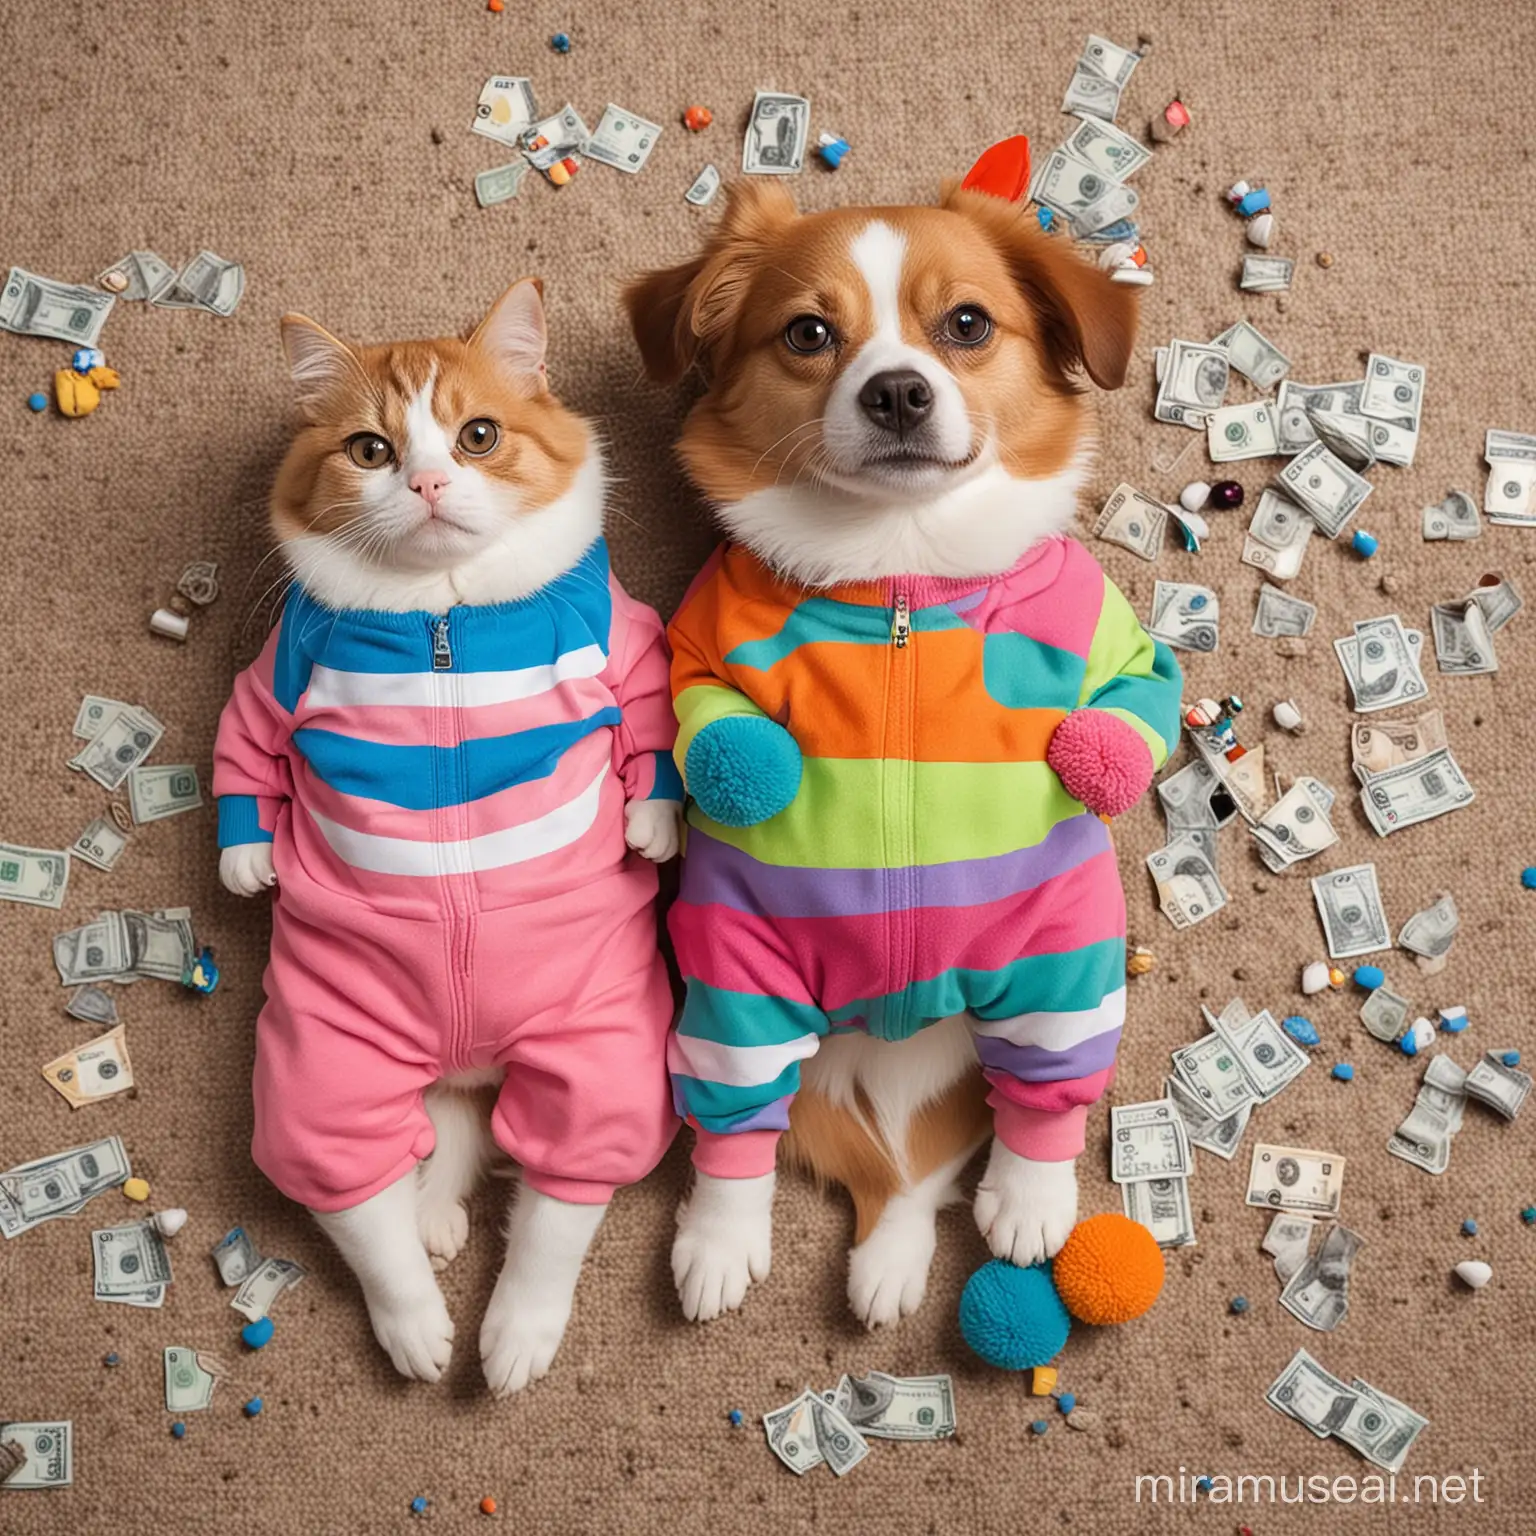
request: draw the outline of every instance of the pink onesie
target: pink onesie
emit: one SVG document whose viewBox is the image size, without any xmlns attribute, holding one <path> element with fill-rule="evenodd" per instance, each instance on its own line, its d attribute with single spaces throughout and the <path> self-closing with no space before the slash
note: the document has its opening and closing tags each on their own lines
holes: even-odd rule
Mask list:
<svg viewBox="0 0 1536 1536">
<path fill-rule="evenodd" d="M 317 1210 L 347 1209 L 386 1187 L 434 1149 L 422 1092 L 440 1077 L 469 1067 L 505 1066 L 492 1131 L 534 1187 L 563 1200 L 597 1204 L 654 1168 L 676 1131 L 664 1056 L 673 1003 L 657 940 L 655 867 L 625 848 L 624 807 L 630 799 L 680 799 L 664 632 L 656 614 L 619 588 L 600 539 L 571 572 L 517 603 L 454 607 L 446 614 L 326 610 L 296 586 L 258 661 L 239 675 L 219 723 L 214 770 L 221 847 L 271 839 L 278 882 L 255 1065 L 254 1160 L 283 1193 Z"/>
</svg>

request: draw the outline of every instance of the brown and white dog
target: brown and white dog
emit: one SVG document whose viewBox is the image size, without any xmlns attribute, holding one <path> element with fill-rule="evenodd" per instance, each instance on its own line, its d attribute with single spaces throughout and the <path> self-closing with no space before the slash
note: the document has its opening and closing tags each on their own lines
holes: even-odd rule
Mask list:
<svg viewBox="0 0 1536 1536">
<path fill-rule="evenodd" d="M 1010 569 L 1035 542 L 1070 528 L 1090 458 L 1091 411 L 1073 376 L 1082 368 L 1103 389 L 1122 384 L 1136 331 L 1136 297 L 1077 256 L 1066 241 L 1045 236 L 1025 206 L 950 187 L 935 206 L 851 208 L 801 216 L 778 183 L 740 184 L 698 257 L 634 282 L 625 299 L 649 375 L 670 384 L 699 367 L 708 388 L 686 419 L 678 452 L 727 534 L 788 580 L 812 588 L 910 573 L 947 577 L 990 576 Z M 790 1161 L 850 1189 L 857 1213 L 848 1292 L 854 1311 L 870 1325 L 894 1321 L 920 1304 L 935 1243 L 935 1211 L 958 1196 L 955 1180 L 992 1129 L 969 1028 L 957 1017 L 893 1043 L 851 1033 L 829 1037 L 805 1067 L 785 1149 Z M 704 1318 L 739 1305 L 750 1280 L 767 1274 L 773 1177 L 723 1180 L 701 1172 L 680 1216 L 673 1268 L 687 1315 Z M 1056 1252 L 1077 1218 L 1073 1164 L 1030 1162 L 996 1142 L 973 1209 L 994 1252 L 1024 1264 Z"/>
</svg>

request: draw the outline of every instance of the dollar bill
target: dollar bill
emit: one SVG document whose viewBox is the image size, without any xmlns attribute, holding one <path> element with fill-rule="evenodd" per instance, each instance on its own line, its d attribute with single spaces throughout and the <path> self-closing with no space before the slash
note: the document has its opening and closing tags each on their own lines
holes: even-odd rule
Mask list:
<svg viewBox="0 0 1536 1536">
<path fill-rule="evenodd" d="M 1176 1079 L 1211 1119 L 1220 1120 L 1235 1114 L 1245 1105 L 1251 1105 L 1258 1096 L 1244 1071 L 1232 1042 L 1226 1035 L 1214 1031 L 1200 1039 L 1171 1053 Z"/>
<path fill-rule="evenodd" d="M 1216 651 L 1219 635 L 1219 598 L 1213 590 L 1196 584 L 1158 581 L 1154 585 L 1153 609 L 1148 629 L 1153 636 L 1176 648 L 1207 652 Z"/>
<path fill-rule="evenodd" d="M 1111 1113 L 1112 1159 L 1111 1176 L 1114 1182 L 1124 1184 L 1159 1178 L 1186 1179 L 1192 1171 L 1192 1160 L 1184 1124 L 1173 1101 L 1167 1098 L 1133 1104 L 1112 1106 Z"/>
<path fill-rule="evenodd" d="M 750 113 L 743 149 L 742 169 L 744 174 L 763 175 L 797 175 L 803 168 L 810 123 L 810 102 L 803 97 L 758 90 Z"/>
<path fill-rule="evenodd" d="M 71 994 L 66 1004 L 65 1011 L 70 1017 L 107 1026 L 115 1025 L 119 1020 L 116 1004 L 112 997 L 101 988 L 91 983 L 79 987 Z"/>
<path fill-rule="evenodd" d="M 1416 432 L 1421 417 L 1425 382 L 1425 368 L 1373 352 L 1367 359 L 1365 386 L 1361 397 L 1360 410 L 1363 415 L 1387 421 L 1403 420 Z"/>
<path fill-rule="evenodd" d="M 1319 441 L 1301 450 L 1278 474 L 1281 490 L 1309 513 L 1329 538 L 1336 538 L 1370 495 L 1373 487 Z"/>
<path fill-rule="evenodd" d="M 1288 456 L 1298 453 L 1318 440 L 1312 417 L 1317 413 L 1328 415 L 1353 415 L 1359 413 L 1359 403 L 1366 381 L 1358 380 L 1319 385 L 1303 385 L 1288 379 L 1281 383 L 1276 402 L 1279 452 Z"/>
<path fill-rule="evenodd" d="M 1431 610 L 1432 630 L 1438 667 L 1442 672 L 1457 675 L 1475 675 L 1497 672 L 1499 665 L 1485 615 L 1477 602 L 1436 603 Z"/>
<path fill-rule="evenodd" d="M 70 761 L 69 766 L 85 773 L 108 790 L 117 790 L 133 767 L 142 765 L 164 733 L 164 726 L 148 712 L 136 707 L 118 709 L 105 721 L 99 731 Z"/>
<path fill-rule="evenodd" d="M 1268 867 L 1277 872 L 1336 845 L 1339 839 L 1328 816 L 1335 796 L 1320 780 L 1302 775 L 1250 830 L 1260 845 L 1261 855 Z"/>
<path fill-rule="evenodd" d="M 705 207 L 713 200 L 721 184 L 721 178 L 718 169 L 712 164 L 706 164 L 685 193 L 685 201 L 694 206 Z"/>
<path fill-rule="evenodd" d="M 0 1448 L 14 1447 L 19 1456 L 13 1455 L 0 1464 L 0 1483 L 5 1491 L 65 1487 L 73 1484 L 73 1423 L 67 1419 L 42 1422 L 18 1421 L 0 1421 Z"/>
<path fill-rule="evenodd" d="M 210 1406 L 215 1386 L 219 1378 L 227 1372 L 227 1368 L 213 1356 L 184 1346 L 167 1346 L 164 1350 L 164 1370 L 165 1404 L 167 1411 L 174 1413 L 203 1410 Z"/>
<path fill-rule="evenodd" d="M 114 295 L 98 288 L 61 283 L 12 266 L 0 295 L 0 329 L 23 335 L 58 339 L 80 346 L 95 346 L 114 303 Z"/>
<path fill-rule="evenodd" d="M 477 202 L 480 207 L 491 207 L 515 198 L 530 167 L 526 158 L 478 173 L 474 180 L 474 189 Z"/>
<path fill-rule="evenodd" d="M 1461 1127 L 1466 1101 L 1467 1074 L 1443 1053 L 1430 1058 L 1410 1113 L 1392 1135 L 1388 1144 L 1389 1153 L 1436 1176 L 1444 1174 L 1448 1168 L 1453 1139 Z"/>
<path fill-rule="evenodd" d="M 261 1266 L 262 1259 L 252 1239 L 243 1227 L 237 1226 L 229 1231 L 215 1246 L 212 1253 L 222 1284 L 227 1287 L 238 1286 Z"/>
<path fill-rule="evenodd" d="M 1276 638 L 1287 635 L 1306 636 L 1311 632 L 1317 616 L 1316 605 L 1286 593 L 1266 582 L 1260 588 L 1252 629 L 1252 633 L 1268 638 Z"/>
<path fill-rule="evenodd" d="M 1332 1433 L 1374 1464 L 1394 1473 L 1403 1466 L 1407 1453 L 1420 1433 L 1429 1426 L 1429 1421 L 1401 1402 L 1382 1393 L 1358 1378 L 1353 1380 L 1352 1388 L 1359 1396 L 1342 1423 Z"/>
<path fill-rule="evenodd" d="M 1094 532 L 1096 537 L 1128 549 L 1148 561 L 1153 561 L 1162 548 L 1164 530 L 1168 515 L 1167 507 L 1129 485 L 1121 482 L 1112 492 L 1095 523 Z"/>
<path fill-rule="evenodd" d="M 1353 765 L 1358 776 L 1367 777 L 1398 765 L 1414 761 L 1447 744 L 1443 714 L 1438 710 L 1429 710 L 1412 721 L 1383 720 L 1356 724 L 1352 727 L 1351 745 Z"/>
<path fill-rule="evenodd" d="M 1165 1079 L 1165 1096 L 1173 1101 L 1184 1124 L 1189 1142 L 1230 1162 L 1235 1156 L 1252 1113 L 1253 1101 L 1245 1102 L 1234 1112 L 1222 1118 L 1212 1117 L 1200 1098 L 1193 1093 L 1174 1075 Z"/>
<path fill-rule="evenodd" d="M 1315 1225 L 1313 1218 L 1279 1211 L 1273 1218 L 1261 1245 L 1263 1251 L 1272 1256 L 1277 1274 L 1283 1285 L 1306 1264 Z"/>
<path fill-rule="evenodd" d="M 1116 181 L 1126 181 L 1152 158 L 1152 151 L 1108 121 L 1090 114 L 1079 114 L 1080 122 L 1061 147 L 1063 151 Z"/>
<path fill-rule="evenodd" d="M 52 953 L 63 984 L 70 985 L 107 980 L 123 982 L 146 977 L 181 982 L 198 951 L 187 909 L 164 909 L 149 914 L 132 910 L 101 912 L 92 922 L 54 936 Z"/>
<path fill-rule="evenodd" d="M 204 250 L 187 263 L 165 289 L 150 300 L 158 307 L 181 309 L 197 309 L 225 317 L 233 314 L 243 296 L 245 285 L 245 271 L 241 264 Z"/>
<path fill-rule="evenodd" d="M 1447 892 L 1439 895 L 1430 906 L 1412 915 L 1403 926 L 1398 936 L 1399 946 L 1417 954 L 1430 958 L 1438 958 L 1448 953 L 1459 928 L 1459 915 L 1453 894 Z"/>
<path fill-rule="evenodd" d="M 1278 385 L 1291 368 L 1290 359 L 1273 343 L 1248 321 L 1240 319 L 1210 343 L 1227 351 L 1231 366 L 1262 391 L 1268 391 Z"/>
<path fill-rule="evenodd" d="M 910 1441 L 946 1438 L 954 1434 L 957 1424 L 952 1379 L 946 1374 L 903 1378 L 873 1371 L 858 1379 L 844 1376 L 832 1401 L 859 1433 L 866 1437 Z"/>
<path fill-rule="evenodd" d="M 1423 507 L 1422 513 L 1422 532 L 1425 540 L 1464 541 L 1480 537 L 1483 531 L 1481 518 L 1475 500 L 1463 491 L 1451 490 L 1441 503 Z"/>
<path fill-rule="evenodd" d="M 610 101 L 586 146 L 585 154 L 589 158 L 629 174 L 638 174 L 650 156 L 662 130 L 660 126 L 641 118 Z"/>
<path fill-rule="evenodd" d="M 1334 649 L 1353 692 L 1353 708 L 1358 714 L 1375 712 L 1422 699 L 1427 692 L 1412 634 L 1397 615 L 1387 615 L 1354 623 L 1354 635 L 1335 641 Z"/>
<path fill-rule="evenodd" d="M 581 115 L 568 102 L 562 109 L 525 128 L 520 139 L 525 157 L 534 168 L 546 172 L 563 160 L 577 158 L 584 153 L 591 134 Z"/>
<path fill-rule="evenodd" d="M 1176 928 L 1188 927 L 1204 920 L 1227 905 L 1229 898 L 1218 877 L 1211 857 L 1187 832 L 1174 838 L 1164 847 L 1147 856 L 1146 863 L 1156 883 L 1160 908 Z"/>
<path fill-rule="evenodd" d="M 1271 801 L 1270 789 L 1266 778 L 1264 745 L 1260 743 L 1235 760 L 1229 760 L 1221 743 L 1214 738 L 1210 730 L 1186 723 L 1186 730 L 1192 744 L 1201 758 L 1215 773 L 1242 816 L 1250 822 L 1257 821 Z"/>
<path fill-rule="evenodd" d="M 175 281 L 176 269 L 157 254 L 149 251 L 132 251 L 96 277 L 97 284 L 125 302 L 154 301 Z"/>
<path fill-rule="evenodd" d="M 127 1091 L 134 1086 L 133 1069 L 125 1038 L 125 1027 L 119 1024 L 108 1032 L 68 1052 L 46 1065 L 42 1070 L 43 1077 L 75 1108 Z"/>
<path fill-rule="evenodd" d="M 1242 561 L 1266 572 L 1275 580 L 1287 580 L 1298 574 L 1315 525 L 1308 513 L 1273 488 L 1266 488 L 1261 494 L 1245 538 Z"/>
<path fill-rule="evenodd" d="M 1175 773 L 1168 776 L 1156 786 L 1170 833 L 1208 829 L 1214 830 L 1229 823 L 1238 813 L 1236 804 L 1209 763 L 1197 757 Z"/>
<path fill-rule="evenodd" d="M 1175 339 L 1166 350 L 1166 359 L 1160 371 L 1154 416 L 1159 421 L 1201 428 L 1210 413 L 1222 405 L 1230 378 L 1230 359 L 1223 348 Z"/>
<path fill-rule="evenodd" d="M 1117 114 L 1120 95 L 1141 57 L 1138 52 L 1123 48 L 1095 35 L 1088 35 L 1064 97 L 1062 109 L 1063 113 L 1084 114 L 1112 122 Z"/>
<path fill-rule="evenodd" d="M 300 1283 L 307 1273 L 299 1264 L 285 1259 L 267 1258 L 241 1282 L 230 1305 L 253 1322 L 266 1316 L 277 1299 L 284 1291 Z"/>
<path fill-rule="evenodd" d="M 1488 573 L 1483 576 L 1468 595 L 1467 601 L 1476 604 L 1481 611 L 1490 634 L 1497 632 L 1523 609 L 1523 599 L 1512 581 L 1498 573 Z"/>
<path fill-rule="evenodd" d="M 1216 1030 L 1228 1043 L 1257 1103 L 1267 1103 L 1307 1068 L 1310 1059 L 1305 1051 L 1290 1040 L 1267 1009 L 1250 1018 L 1234 1021 L 1224 1018 L 1216 1021 Z"/>
<path fill-rule="evenodd" d="M 1244 256 L 1239 285 L 1242 290 L 1253 292 L 1275 292 L 1286 291 L 1291 287 L 1295 264 L 1292 259 L 1248 254 Z"/>
<path fill-rule="evenodd" d="M 1047 157 L 1035 174 L 1030 193 L 1035 201 L 1053 210 L 1068 222 L 1074 235 L 1080 238 L 1134 214 L 1139 206 L 1139 194 L 1132 188 L 1063 150 L 1057 150 Z"/>
<path fill-rule="evenodd" d="M 1306 1258 L 1284 1286 L 1279 1303 L 1307 1327 L 1320 1331 L 1334 1331 L 1348 1314 L 1348 1293 L 1351 1268 L 1365 1240 L 1341 1224 L 1333 1224 L 1327 1231 L 1317 1251 Z"/>
<path fill-rule="evenodd" d="M 1329 955 L 1336 959 L 1350 958 L 1391 947 L 1390 930 L 1384 913 L 1374 864 L 1365 864 L 1331 871 L 1312 879 L 1311 884 L 1323 926 Z"/>
<path fill-rule="evenodd" d="M 1373 828 L 1384 837 L 1408 827 L 1466 807 L 1475 799 L 1475 791 L 1465 778 L 1449 749 L 1441 748 L 1416 761 L 1372 775 L 1361 790 L 1361 804 Z"/>
<path fill-rule="evenodd" d="M 9 1239 L 40 1224 L 77 1213 L 94 1196 L 125 1181 L 132 1171 L 121 1139 L 113 1136 L 15 1167 L 0 1175 L 0 1235 Z"/>
<path fill-rule="evenodd" d="M 1399 466 L 1411 466 L 1416 456 L 1419 434 L 1418 429 L 1408 427 L 1405 422 L 1368 420 L 1367 439 L 1373 460 Z"/>
<path fill-rule="evenodd" d="M 45 850 L 0 843 L 0 900 L 55 909 L 62 907 L 67 889 L 70 867 L 70 854 L 62 850 Z"/>
<path fill-rule="evenodd" d="M 1360 1395 L 1324 1368 L 1304 1350 L 1299 1350 L 1267 1390 L 1266 1400 L 1278 1411 L 1302 1423 L 1318 1438 L 1329 1438 L 1345 1421 Z"/>
<path fill-rule="evenodd" d="M 196 770 L 191 764 L 132 768 L 127 775 L 130 803 L 134 822 L 140 825 L 174 816 L 198 808 L 203 804 Z"/>
<path fill-rule="evenodd" d="M 1533 1087 L 1531 1076 L 1518 1068 L 1505 1063 L 1500 1052 L 1490 1051 L 1483 1056 L 1465 1076 L 1465 1093 L 1491 1107 L 1508 1120 L 1515 1119 Z"/>
<path fill-rule="evenodd" d="M 110 871 L 125 848 L 127 841 L 125 834 L 107 817 L 97 817 L 83 829 L 72 846 L 70 854 L 101 870 Z"/>
<path fill-rule="evenodd" d="M 780 1461 L 798 1475 L 803 1475 L 822 1463 L 824 1458 L 818 1446 L 812 1412 L 815 1395 L 807 1389 L 793 1401 L 766 1414 L 763 1419 L 769 1445 Z"/>
<path fill-rule="evenodd" d="M 95 1300 L 158 1309 L 164 1302 L 166 1288 L 172 1278 L 169 1257 L 162 1238 L 152 1223 L 145 1221 L 92 1232 Z"/>
<path fill-rule="evenodd" d="M 120 711 L 130 710 L 134 707 L 124 702 L 98 696 L 86 695 L 82 700 L 71 731 L 76 738 L 88 741 L 98 734 L 111 716 Z"/>
<path fill-rule="evenodd" d="M 844 1476 L 869 1454 L 868 1442 L 838 1409 L 815 1393 L 809 1393 L 811 1419 L 817 1449 L 822 1459 L 837 1477 Z"/>
<path fill-rule="evenodd" d="M 1536 435 L 1489 429 L 1485 435 L 1485 459 L 1489 468 L 1482 508 L 1493 524 L 1512 526 L 1536 526 L 1536 499 L 1531 492 L 1536 480 Z"/>
<path fill-rule="evenodd" d="M 1408 1000 L 1382 986 L 1372 990 L 1361 1005 L 1360 1016 L 1368 1032 L 1378 1039 L 1393 1044 L 1402 1036 L 1412 1006 Z"/>
<path fill-rule="evenodd" d="M 1345 1164 L 1344 1159 L 1330 1152 L 1260 1143 L 1253 1149 L 1245 1204 L 1315 1216 L 1338 1216 Z"/>
<path fill-rule="evenodd" d="M 523 77 L 491 76 L 481 89 L 471 129 L 473 133 L 512 147 L 519 147 L 522 133 L 539 118 L 539 111 L 531 80 Z M 477 193 L 480 178 L 476 177 Z"/>
<path fill-rule="evenodd" d="M 1377 458 L 1370 420 L 1364 416 L 1313 408 L 1308 411 L 1309 420 L 1317 439 L 1346 465 L 1362 471 L 1371 467 Z"/>
<path fill-rule="evenodd" d="M 1145 1227 L 1161 1248 L 1174 1248 L 1195 1245 L 1196 1239 L 1187 1178 L 1165 1178 L 1122 1183 L 1121 1188 L 1123 1211 L 1127 1218 Z"/>
<path fill-rule="evenodd" d="M 1207 418 L 1208 452 L 1212 462 L 1221 463 L 1275 455 L 1278 451 L 1273 402 L 1257 401 L 1217 408 Z"/>
</svg>

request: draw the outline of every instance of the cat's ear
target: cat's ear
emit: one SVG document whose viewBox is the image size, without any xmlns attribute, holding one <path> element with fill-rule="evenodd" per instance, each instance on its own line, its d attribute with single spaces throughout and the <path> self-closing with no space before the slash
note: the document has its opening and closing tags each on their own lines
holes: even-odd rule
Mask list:
<svg viewBox="0 0 1536 1536">
<path fill-rule="evenodd" d="M 339 387 L 363 383 L 360 362 L 346 344 L 303 315 L 289 313 L 280 321 L 283 346 L 301 410 L 307 419 L 315 420 L 321 402 Z"/>
<path fill-rule="evenodd" d="M 548 388 L 545 366 L 547 347 L 547 327 L 542 297 L 543 285 L 539 277 L 523 278 L 506 291 L 470 337 L 469 345 L 485 354 L 504 372 L 535 393 L 544 393 Z"/>
</svg>

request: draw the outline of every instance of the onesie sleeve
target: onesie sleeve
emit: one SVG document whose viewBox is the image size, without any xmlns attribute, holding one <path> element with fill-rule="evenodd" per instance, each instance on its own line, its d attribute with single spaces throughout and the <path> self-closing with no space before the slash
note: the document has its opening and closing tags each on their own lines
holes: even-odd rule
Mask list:
<svg viewBox="0 0 1536 1536">
<path fill-rule="evenodd" d="M 1100 710 L 1130 726 L 1142 737 L 1152 754 L 1154 771 L 1162 766 L 1178 744 L 1182 674 L 1171 648 L 1148 634 L 1122 592 L 1105 575 L 1101 608 L 1089 650 L 1077 707 Z"/>
<path fill-rule="evenodd" d="M 214 749 L 213 791 L 218 803 L 218 843 L 222 849 L 252 842 L 272 842 L 278 806 L 290 796 L 289 768 L 285 752 L 293 720 L 275 696 L 274 675 L 282 640 L 283 620 L 279 620 L 257 659 L 237 675 L 232 693 L 221 714 Z"/>
<path fill-rule="evenodd" d="M 612 643 L 606 678 L 621 710 L 621 722 L 615 734 L 614 762 L 629 801 L 648 799 L 682 801 L 682 782 L 671 754 L 677 726 L 672 710 L 669 677 L 669 654 L 663 624 L 654 609 L 630 597 L 615 579 L 610 576 L 613 605 Z"/>
</svg>

